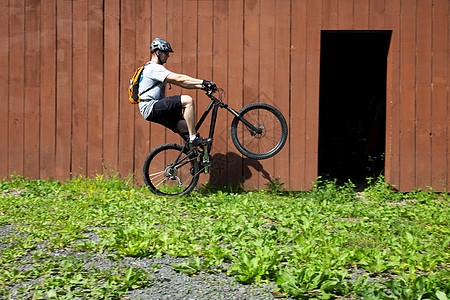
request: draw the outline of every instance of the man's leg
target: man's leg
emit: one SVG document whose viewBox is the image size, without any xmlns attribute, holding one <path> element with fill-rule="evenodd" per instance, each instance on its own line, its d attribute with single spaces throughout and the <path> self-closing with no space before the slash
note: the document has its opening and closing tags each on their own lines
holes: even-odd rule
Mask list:
<svg viewBox="0 0 450 300">
<path fill-rule="evenodd" d="M 181 95 L 181 102 L 183 110 L 183 116 L 186 122 L 187 128 L 190 136 L 192 136 L 196 134 L 195 123 L 195 110 L 194 103 L 193 98 L 187 95 Z"/>
<path fill-rule="evenodd" d="M 208 143 L 212 141 L 212 138 L 203 138 L 199 136 L 196 132 L 195 125 L 195 111 L 194 102 L 191 96 L 185 95 L 181 95 L 181 102 L 183 110 L 183 114 L 190 137 L 189 139 L 191 145 L 196 146 Z M 181 125 L 180 122 L 176 125 Z"/>
<path fill-rule="evenodd" d="M 182 133 L 188 133 L 188 131 L 187 124 L 185 120 L 179 120 L 177 124 L 177 129 Z"/>
</svg>

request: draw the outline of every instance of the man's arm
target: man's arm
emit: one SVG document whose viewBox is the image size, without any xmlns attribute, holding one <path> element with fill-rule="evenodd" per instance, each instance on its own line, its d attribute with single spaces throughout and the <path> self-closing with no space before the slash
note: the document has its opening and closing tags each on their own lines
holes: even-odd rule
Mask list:
<svg viewBox="0 0 450 300">
<path fill-rule="evenodd" d="M 188 89 L 198 89 L 202 88 L 202 86 L 203 80 L 197 79 L 183 74 L 171 73 L 166 77 L 165 81 L 179 86 Z"/>
</svg>

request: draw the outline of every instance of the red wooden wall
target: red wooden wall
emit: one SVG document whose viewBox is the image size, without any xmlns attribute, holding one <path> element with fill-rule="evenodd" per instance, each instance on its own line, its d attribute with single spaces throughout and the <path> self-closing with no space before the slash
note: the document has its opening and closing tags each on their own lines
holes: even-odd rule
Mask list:
<svg viewBox="0 0 450 300">
<path fill-rule="evenodd" d="M 449 0 L 158 0 L 99 0 L 83 1 L 61 0 L 0 0 L 0 177 L 4 177 L 15 172 L 31 178 L 46 178 L 67 179 L 77 175 L 88 176 L 118 172 L 124 176 L 135 173 L 137 180 L 141 182 L 141 165 L 148 151 L 159 144 L 177 140 L 172 133 L 142 119 L 137 108 L 128 103 L 126 90 L 129 78 L 137 66 L 149 59 L 149 44 L 155 36 L 169 40 L 175 50 L 168 63 L 168 69 L 201 78 L 211 79 L 226 90 L 228 104 L 235 108 L 257 101 L 267 102 L 279 108 L 288 120 L 290 130 L 288 144 L 275 158 L 259 162 L 243 158 L 235 150 L 229 135 L 230 115 L 220 111 L 215 142 L 216 170 L 201 182 L 211 181 L 216 184 L 241 183 L 250 188 L 263 188 L 269 177 L 278 177 L 290 189 L 307 189 L 317 176 L 320 57 L 321 30 L 393 30 L 388 59 L 387 88 L 386 179 L 404 191 L 424 186 L 431 186 L 438 190 L 450 185 L 449 134 Z M 182 91 L 195 97 L 199 113 L 206 105 L 206 97 L 199 91 Z M 181 89 L 173 87 L 170 94 L 180 93 Z"/>
</svg>

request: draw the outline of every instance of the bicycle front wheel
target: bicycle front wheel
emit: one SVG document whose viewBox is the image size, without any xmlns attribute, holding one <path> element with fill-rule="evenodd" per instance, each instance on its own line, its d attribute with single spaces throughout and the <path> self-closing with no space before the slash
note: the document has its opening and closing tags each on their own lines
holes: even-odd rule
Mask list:
<svg viewBox="0 0 450 300">
<path fill-rule="evenodd" d="M 239 113 L 241 118 L 237 117 L 234 118 L 231 125 L 231 138 L 238 151 L 250 158 L 260 160 L 270 158 L 279 152 L 285 144 L 287 139 L 288 129 L 286 121 L 281 112 L 274 107 L 264 103 L 253 103 L 243 107 Z M 259 132 L 254 131 L 241 120 L 244 119 L 256 128 Z"/>
<path fill-rule="evenodd" d="M 193 151 L 185 149 L 179 144 L 164 144 L 157 147 L 150 152 L 144 162 L 143 169 L 143 174 L 144 180 L 148 188 L 154 193 L 158 195 L 162 195 L 175 196 L 188 194 L 194 189 L 198 182 L 199 176 L 199 166 L 196 155 Z"/>
</svg>

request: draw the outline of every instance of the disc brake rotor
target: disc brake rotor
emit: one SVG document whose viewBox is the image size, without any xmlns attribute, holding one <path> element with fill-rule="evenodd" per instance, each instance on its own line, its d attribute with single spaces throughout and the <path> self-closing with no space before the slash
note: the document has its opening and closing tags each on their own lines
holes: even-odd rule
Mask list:
<svg viewBox="0 0 450 300">
<path fill-rule="evenodd" d="M 260 139 L 264 137 L 265 137 L 266 133 L 266 129 L 264 125 L 262 124 L 254 124 L 255 128 L 259 129 L 262 131 L 259 133 L 254 133 L 252 134 L 255 138 Z"/>
</svg>

